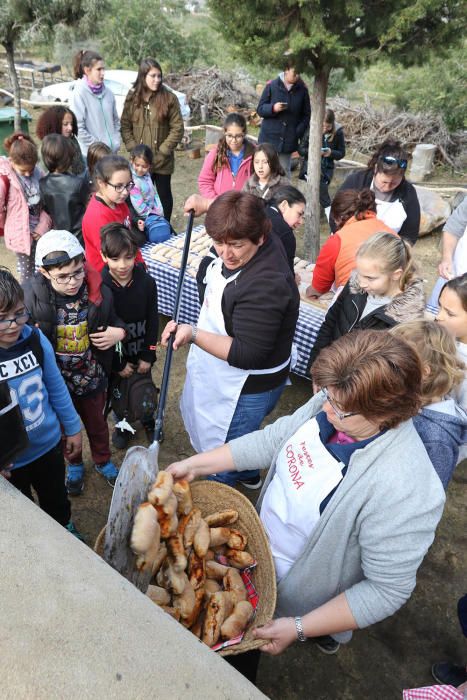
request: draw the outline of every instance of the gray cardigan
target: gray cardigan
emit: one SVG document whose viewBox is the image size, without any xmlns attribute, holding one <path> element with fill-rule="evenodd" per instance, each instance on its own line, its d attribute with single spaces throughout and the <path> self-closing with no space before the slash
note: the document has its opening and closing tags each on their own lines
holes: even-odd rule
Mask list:
<svg viewBox="0 0 467 700">
<path fill-rule="evenodd" d="M 118 116 L 115 99 L 111 90 L 104 85 L 101 95 L 94 95 L 87 86 L 83 79 L 77 79 L 70 97 L 70 107 L 76 116 L 78 127 L 78 140 L 84 157 L 86 157 L 89 146 L 95 142 L 100 141 L 108 145 L 114 153 L 118 152 L 121 144 L 120 129 L 120 120 Z"/>
<path fill-rule="evenodd" d="M 433 540 L 436 528 L 442 514 L 445 496 L 442 486 L 411 420 L 388 431 L 351 456 L 347 473 L 326 507 L 301 554 L 278 585 L 277 616 L 303 615 L 343 592 L 358 626 L 362 628 L 392 615 L 408 600 L 416 584 L 416 572 Z M 280 450 L 301 425 L 321 410 L 323 398 L 320 392 L 292 415 L 281 418 L 263 429 L 229 442 L 236 470 L 270 468 L 258 502 L 258 510 L 275 470 L 275 463 Z M 349 632 L 332 636 L 346 642 L 351 636 Z"/>
</svg>

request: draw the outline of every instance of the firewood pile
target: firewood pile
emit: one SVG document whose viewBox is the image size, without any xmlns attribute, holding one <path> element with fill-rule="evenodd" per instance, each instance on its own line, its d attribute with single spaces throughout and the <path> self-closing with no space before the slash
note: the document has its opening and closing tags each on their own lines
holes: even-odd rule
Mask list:
<svg viewBox="0 0 467 700">
<path fill-rule="evenodd" d="M 438 162 L 458 169 L 457 159 L 466 145 L 466 135 L 461 132 L 450 134 L 441 115 L 426 113 L 411 113 L 399 110 L 395 107 L 374 108 L 368 99 L 361 105 L 351 105 L 347 100 L 337 97 L 328 100 L 328 105 L 335 111 L 336 119 L 344 128 L 346 142 L 349 148 L 370 156 L 380 145 L 384 141 L 389 138 L 394 138 L 400 141 L 411 153 L 417 143 L 432 143 L 438 146 L 436 158 Z"/>
<path fill-rule="evenodd" d="M 222 121 L 228 112 L 235 111 L 241 112 L 247 118 L 250 112 L 257 107 L 258 98 L 254 90 L 231 73 L 221 71 L 214 67 L 202 70 L 192 70 L 182 73 L 173 73 L 166 76 L 167 83 L 172 87 L 186 94 L 194 122 L 217 121 Z M 202 106 L 206 107 L 202 110 Z"/>
</svg>

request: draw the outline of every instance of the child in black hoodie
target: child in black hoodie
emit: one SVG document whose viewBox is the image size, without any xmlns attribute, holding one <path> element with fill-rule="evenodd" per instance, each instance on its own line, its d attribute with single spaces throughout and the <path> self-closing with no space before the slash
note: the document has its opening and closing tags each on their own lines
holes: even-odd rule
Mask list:
<svg viewBox="0 0 467 700">
<path fill-rule="evenodd" d="M 101 227 L 101 255 L 106 264 L 102 271 L 102 283 L 112 291 L 115 310 L 118 316 L 126 324 L 127 334 L 122 344 L 123 354 L 115 353 L 113 369 L 120 377 L 127 378 L 136 373 L 142 374 L 150 372 L 156 358 L 155 348 L 158 335 L 158 323 L 157 290 L 155 281 L 146 271 L 143 265 L 134 263 L 138 249 L 129 231 L 121 224 L 113 222 Z M 127 447 L 130 437 L 130 431 L 116 427 L 112 436 L 113 445 L 121 450 Z M 154 429 L 154 419 L 152 418 L 142 421 L 151 442 Z"/>
</svg>

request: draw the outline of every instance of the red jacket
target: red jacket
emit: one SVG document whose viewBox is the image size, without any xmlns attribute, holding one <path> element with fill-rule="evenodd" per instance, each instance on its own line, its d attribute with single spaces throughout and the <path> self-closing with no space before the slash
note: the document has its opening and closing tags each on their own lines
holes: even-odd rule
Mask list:
<svg viewBox="0 0 467 700">
<path fill-rule="evenodd" d="M 100 229 L 106 224 L 113 222 L 117 222 L 122 224 L 130 230 L 131 226 L 130 212 L 126 202 L 116 204 L 114 208 L 109 207 L 100 199 L 93 195 L 88 205 L 82 221 L 82 229 L 85 248 L 85 255 L 88 266 L 99 272 L 101 271 L 105 264 L 101 256 L 101 252 Z M 136 262 L 144 262 L 139 249 L 136 258 Z"/>
<path fill-rule="evenodd" d="M 361 244 L 377 232 L 388 232 L 397 235 L 394 231 L 381 221 L 376 218 L 376 214 L 371 211 L 366 211 L 364 219 L 358 220 L 353 216 L 333 235 L 329 237 L 320 250 L 313 273 L 312 287 L 322 294 L 329 292 L 334 282 L 336 288 L 344 286 L 348 280 L 355 265 L 356 252 Z"/>
<path fill-rule="evenodd" d="M 248 180 L 250 176 L 252 167 L 252 155 L 245 157 L 242 161 L 236 176 L 234 178 L 228 164 L 226 164 L 216 173 L 214 173 L 212 167 L 217 154 L 217 148 L 213 148 L 208 154 L 205 159 L 200 173 L 198 179 L 198 186 L 200 194 L 206 198 L 213 199 L 227 191 L 234 190 L 241 191 L 244 185 Z"/>
</svg>

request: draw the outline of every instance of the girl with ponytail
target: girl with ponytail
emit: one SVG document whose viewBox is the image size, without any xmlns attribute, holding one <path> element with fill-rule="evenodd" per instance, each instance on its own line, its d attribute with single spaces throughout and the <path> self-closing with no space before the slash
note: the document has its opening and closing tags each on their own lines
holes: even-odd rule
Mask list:
<svg viewBox="0 0 467 700">
<path fill-rule="evenodd" d="M 312 281 L 306 292 L 307 296 L 311 298 L 316 298 L 332 289 L 336 290 L 340 289 L 346 284 L 355 265 L 355 258 L 358 247 L 377 232 L 386 232 L 396 235 L 394 231 L 377 218 L 374 194 L 368 187 L 360 191 L 354 190 L 341 191 L 336 194 L 331 207 L 331 213 L 337 227 L 337 231 L 335 235 L 330 236 L 320 250 L 313 273 Z"/>
<path fill-rule="evenodd" d="M 104 85 L 105 68 L 103 59 L 97 52 L 89 50 L 80 50 L 73 59 L 73 68 L 76 81 L 70 99 L 70 107 L 76 116 L 78 131 L 77 137 L 83 156 L 86 157 L 89 147 L 96 142 L 104 142 L 115 154 L 119 150 L 121 141 L 120 134 L 120 120 L 118 116 L 115 99 L 111 90 Z"/>
<path fill-rule="evenodd" d="M 356 268 L 335 302 L 329 309 L 319 332 L 310 356 L 309 368 L 318 355 L 319 351 L 343 335 L 357 329 L 387 329 L 399 323 L 424 318 L 425 298 L 422 279 L 418 275 L 410 245 L 392 233 L 378 232 L 359 246 L 356 256 Z"/>
</svg>

